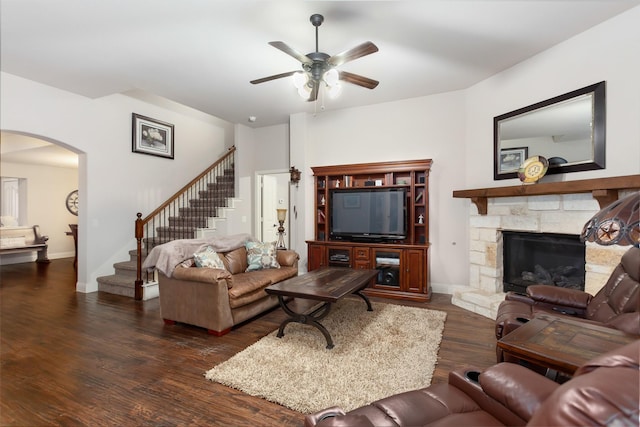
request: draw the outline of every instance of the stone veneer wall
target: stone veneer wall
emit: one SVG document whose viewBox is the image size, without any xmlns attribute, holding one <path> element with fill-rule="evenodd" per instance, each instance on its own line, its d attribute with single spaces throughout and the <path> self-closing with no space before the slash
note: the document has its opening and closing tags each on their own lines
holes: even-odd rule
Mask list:
<svg viewBox="0 0 640 427">
<path fill-rule="evenodd" d="M 470 211 L 470 285 L 453 292 L 452 303 L 463 308 L 490 318 L 495 318 L 498 305 L 504 300 L 502 255 L 503 251 L 502 230 L 548 233 L 580 234 L 584 225 L 600 208 L 596 200 L 588 193 L 575 194 L 495 198 L 489 198 L 488 203 L 487 215 L 478 215 L 475 205 L 471 204 Z M 587 242 L 586 253 L 585 291 L 594 295 L 602 287 L 628 247 L 612 246 L 606 247 Z M 620 198 L 626 195 L 621 191 Z"/>
</svg>

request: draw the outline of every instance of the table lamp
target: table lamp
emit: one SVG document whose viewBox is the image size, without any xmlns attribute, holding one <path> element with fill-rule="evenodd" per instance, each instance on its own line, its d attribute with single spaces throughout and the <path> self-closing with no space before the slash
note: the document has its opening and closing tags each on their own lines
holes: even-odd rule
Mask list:
<svg viewBox="0 0 640 427">
<path fill-rule="evenodd" d="M 276 245 L 276 249 L 287 249 L 284 240 L 284 222 L 286 218 L 287 209 L 281 208 L 283 209 L 277 209 L 277 219 L 279 223 L 278 232 L 278 240 Z"/>
</svg>

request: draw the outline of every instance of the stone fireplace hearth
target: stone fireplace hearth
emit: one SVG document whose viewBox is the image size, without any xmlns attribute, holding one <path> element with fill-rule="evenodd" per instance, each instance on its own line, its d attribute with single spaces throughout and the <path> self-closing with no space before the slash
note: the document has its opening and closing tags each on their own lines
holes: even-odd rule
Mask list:
<svg viewBox="0 0 640 427">
<path fill-rule="evenodd" d="M 591 193 L 566 194 L 486 198 L 486 215 L 479 215 L 475 204 L 470 204 L 470 245 L 469 250 L 470 272 L 469 286 L 453 292 L 452 303 L 463 308 L 490 318 L 495 318 L 498 305 L 504 300 L 503 283 L 503 230 L 532 232 L 533 233 L 557 233 L 579 236 L 584 224 L 601 208 Z M 605 247 L 592 243 L 587 243 L 585 251 L 585 291 L 594 295 L 602 287 L 628 247 L 614 246 Z M 621 190 L 620 197 L 626 195 Z"/>
</svg>

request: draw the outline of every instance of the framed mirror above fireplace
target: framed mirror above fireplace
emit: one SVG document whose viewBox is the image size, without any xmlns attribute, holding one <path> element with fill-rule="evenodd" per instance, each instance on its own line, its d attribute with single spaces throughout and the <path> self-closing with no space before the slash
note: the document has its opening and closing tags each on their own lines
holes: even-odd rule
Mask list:
<svg viewBox="0 0 640 427">
<path fill-rule="evenodd" d="M 606 83 L 604 81 L 494 117 L 494 180 L 517 178 L 517 173 L 524 156 L 542 156 L 548 159 L 549 163 L 547 174 L 555 174 L 600 169 L 605 169 Z"/>
</svg>

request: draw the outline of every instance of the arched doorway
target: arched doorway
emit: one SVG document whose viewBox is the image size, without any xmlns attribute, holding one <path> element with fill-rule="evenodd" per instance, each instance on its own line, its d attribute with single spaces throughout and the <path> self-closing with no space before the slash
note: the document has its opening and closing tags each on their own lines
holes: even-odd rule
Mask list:
<svg viewBox="0 0 640 427">
<path fill-rule="evenodd" d="M 2 191 L 2 198 L 10 196 L 17 199 L 17 208 L 9 216 L 17 216 L 17 224 L 26 226 L 39 225 L 42 234 L 48 236 L 48 254 L 50 259 L 73 257 L 76 253 L 73 236 L 66 233 L 71 232 L 70 224 L 78 224 L 78 216 L 73 215 L 66 207 L 67 195 L 81 187 L 79 169 L 81 155 L 70 147 L 61 142 L 37 135 L 7 131 L 0 131 L 1 175 L 4 181 L 15 180 L 17 191 L 10 194 Z M 34 254 L 8 254 L 2 257 L 1 264 L 7 264 L 32 261 Z M 11 204 L 2 202 L 3 209 Z"/>
</svg>

